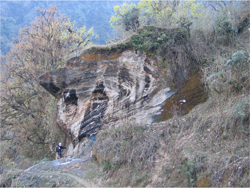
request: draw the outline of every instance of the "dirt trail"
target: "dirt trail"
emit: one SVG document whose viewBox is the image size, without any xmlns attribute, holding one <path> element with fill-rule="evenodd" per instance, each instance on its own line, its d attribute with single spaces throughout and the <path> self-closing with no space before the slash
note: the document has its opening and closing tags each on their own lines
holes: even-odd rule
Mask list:
<svg viewBox="0 0 250 188">
<path fill-rule="evenodd" d="M 92 182 L 88 182 L 86 178 L 86 165 L 90 162 L 89 158 L 83 159 L 63 158 L 63 159 L 51 161 L 46 161 L 33 166 L 23 171 L 15 182 L 16 186 L 19 181 L 21 187 L 22 185 L 33 186 L 67 186 L 94 187 L 102 187 L 96 183 Z M 72 179 L 74 181 L 70 181 L 68 178 Z M 74 182 L 78 184 L 79 185 L 75 185 Z"/>
<path fill-rule="evenodd" d="M 101 186 L 90 182 L 85 181 L 85 180 L 78 177 L 74 175 L 67 173 L 63 173 L 57 172 L 45 171 L 47 172 L 42 172 L 37 174 L 53 174 L 62 175 L 66 175 L 72 178 L 76 181 L 81 184 L 85 187 L 99 187 Z"/>
<path fill-rule="evenodd" d="M 100 187 L 100 185 L 97 185 L 93 183 L 89 182 L 86 181 L 78 177 L 71 174 L 65 173 L 60 173 L 63 174 L 67 175 L 73 178 L 81 184 L 86 187 Z"/>
</svg>

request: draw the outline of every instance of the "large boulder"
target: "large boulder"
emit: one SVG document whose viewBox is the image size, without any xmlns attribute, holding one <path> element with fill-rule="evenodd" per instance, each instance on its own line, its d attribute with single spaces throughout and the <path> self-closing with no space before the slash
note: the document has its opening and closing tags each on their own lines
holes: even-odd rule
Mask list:
<svg viewBox="0 0 250 188">
<path fill-rule="evenodd" d="M 118 120 L 125 120 L 135 124 L 150 125 L 154 120 L 154 116 L 160 113 L 162 104 L 175 93 L 170 88 L 162 74 L 157 58 L 151 58 L 149 53 L 132 46 L 130 42 L 131 38 L 124 42 L 111 46 L 93 47 L 85 51 L 80 55 L 70 59 L 65 67 L 47 72 L 40 76 L 40 84 L 53 95 L 58 99 L 58 112 L 57 121 L 59 125 L 64 131 L 68 133 L 71 140 L 70 154 L 77 156 L 89 154 L 89 150 L 83 150 L 84 146 L 89 146 L 89 140 L 87 138 L 102 128 L 115 127 L 120 125 Z"/>
</svg>

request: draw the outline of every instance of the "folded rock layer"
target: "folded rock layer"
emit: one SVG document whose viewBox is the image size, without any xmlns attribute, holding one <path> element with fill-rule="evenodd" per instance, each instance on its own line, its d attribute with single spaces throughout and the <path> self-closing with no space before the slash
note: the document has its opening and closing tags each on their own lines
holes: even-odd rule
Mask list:
<svg viewBox="0 0 250 188">
<path fill-rule="evenodd" d="M 93 47 L 89 50 L 84 51 L 80 56 L 69 59 L 65 67 L 47 72 L 39 77 L 40 83 L 45 89 L 58 99 L 58 112 L 57 121 L 59 125 L 69 136 L 72 144 L 70 151 L 76 156 L 82 155 L 83 150 L 81 148 L 87 143 L 86 138 L 97 132 L 101 129 L 109 127 L 122 126 L 121 121 L 125 120 L 135 124 L 150 125 L 154 120 L 154 116 L 160 113 L 161 107 L 164 101 L 176 93 L 168 87 L 159 67 L 156 59 L 150 58 L 148 54 L 142 50 L 134 49 L 130 46 L 121 49 L 117 48 L 111 48 L 104 46 L 102 47 Z"/>
</svg>

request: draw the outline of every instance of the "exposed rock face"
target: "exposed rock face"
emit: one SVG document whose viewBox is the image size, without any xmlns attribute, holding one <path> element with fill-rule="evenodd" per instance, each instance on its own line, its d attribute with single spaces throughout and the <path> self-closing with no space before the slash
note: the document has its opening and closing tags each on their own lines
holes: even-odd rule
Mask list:
<svg viewBox="0 0 250 188">
<path fill-rule="evenodd" d="M 101 47 L 94 51 L 88 50 L 77 57 L 70 59 L 65 67 L 47 72 L 40 77 L 40 84 L 53 95 L 59 99 L 58 104 L 58 113 L 57 122 L 64 131 L 68 133 L 72 143 L 69 150 L 76 156 L 82 155 L 76 150 L 87 145 L 88 142 L 86 138 L 106 126 L 119 126 L 119 120 L 124 119 L 128 120 L 132 123 L 147 125 L 152 124 L 154 116 L 160 113 L 161 107 L 164 101 L 170 97 L 175 93 L 166 85 L 165 78 L 161 76 L 161 70 L 158 66 L 157 62 L 149 57 L 146 53 L 141 50 L 135 50 L 131 48 L 122 49 L 122 50 L 107 49 L 107 47 Z"/>
<path fill-rule="evenodd" d="M 48 72 L 40 77 L 40 84 L 52 94 L 59 99 L 58 106 L 58 116 L 57 120 L 62 129 L 68 132 L 74 146 L 83 138 L 100 129 L 102 125 L 112 121 L 115 126 L 117 120 L 124 118 L 132 118 L 136 124 L 150 124 L 153 120 L 153 116 L 160 112 L 160 105 L 173 94 L 160 77 L 160 72 L 154 61 L 146 56 L 142 51 L 128 50 L 118 54 L 105 54 L 102 58 L 98 59 L 91 57 L 87 58 L 82 56 L 71 60 L 66 67 Z"/>
</svg>

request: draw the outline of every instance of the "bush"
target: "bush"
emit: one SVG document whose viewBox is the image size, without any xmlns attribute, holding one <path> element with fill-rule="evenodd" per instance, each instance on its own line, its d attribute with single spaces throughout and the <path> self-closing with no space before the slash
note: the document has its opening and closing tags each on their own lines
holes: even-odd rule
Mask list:
<svg viewBox="0 0 250 188">
<path fill-rule="evenodd" d="M 145 128 L 137 125 L 133 125 L 127 124 L 129 125 L 122 125 L 119 127 L 112 130 L 107 130 L 98 134 L 97 140 L 93 145 L 95 152 L 100 163 L 102 163 L 105 161 L 106 166 L 115 166 L 111 164 L 123 164 L 127 163 L 132 164 L 139 163 L 142 169 L 148 166 L 152 166 L 156 150 L 159 143 L 157 136 L 154 132 L 149 132 L 148 128 Z M 103 158 L 98 157 L 102 156 Z"/>
<path fill-rule="evenodd" d="M 190 187 L 194 187 L 195 185 L 195 183 L 197 179 L 198 167 L 194 161 L 193 160 L 189 160 L 185 166 L 183 167 L 182 172 L 185 177 L 186 177 L 185 181 L 187 181 L 187 182 Z"/>
<path fill-rule="evenodd" d="M 159 135 L 154 131 L 156 130 L 151 130 L 147 127 L 143 127 L 138 125 L 132 125 L 128 123 L 121 123 L 118 128 L 114 128 L 110 130 L 104 130 L 98 133 L 96 142 L 93 145 L 93 149 L 98 162 L 103 166 L 103 170 L 107 173 L 107 177 L 112 179 L 113 183 L 118 183 L 117 186 L 126 186 L 130 185 L 135 186 L 142 186 L 148 181 L 148 177 L 153 166 L 155 159 L 156 152 L 159 145 Z"/>
<path fill-rule="evenodd" d="M 232 94 L 242 92 L 240 91 L 247 92 L 248 92 L 249 88 L 249 81 L 250 83 L 249 76 L 250 72 L 249 68 L 250 64 L 247 60 L 247 54 L 240 50 L 233 53 L 232 57 L 228 60 L 219 56 L 217 58 L 210 66 L 204 69 L 203 68 L 204 76 L 204 81 L 205 83 L 208 87 L 211 92 L 212 95 L 217 94 L 221 95 L 222 94 L 227 97 L 228 97 Z"/>
<path fill-rule="evenodd" d="M 244 52 L 240 50 L 240 51 L 235 52 L 232 56 L 232 60 L 233 64 L 236 64 L 243 63 L 247 60 L 247 56 Z"/>
<path fill-rule="evenodd" d="M 139 9 L 134 7 L 129 11 L 127 12 L 122 16 L 122 21 L 124 25 L 126 31 L 133 30 L 131 31 L 136 31 L 139 26 Z"/>
<path fill-rule="evenodd" d="M 219 40 L 218 41 L 220 44 L 229 45 L 233 42 L 236 36 L 237 32 L 237 28 L 233 27 L 233 23 L 231 18 L 230 18 L 226 15 L 223 13 L 221 13 L 221 14 L 217 16 L 215 23 L 215 31 L 217 32 L 217 36 Z"/>
</svg>

